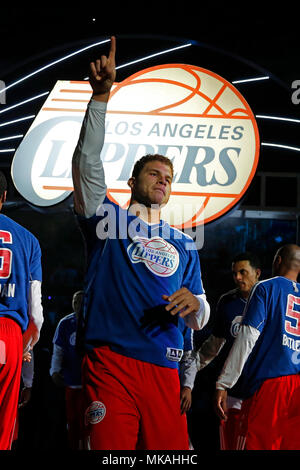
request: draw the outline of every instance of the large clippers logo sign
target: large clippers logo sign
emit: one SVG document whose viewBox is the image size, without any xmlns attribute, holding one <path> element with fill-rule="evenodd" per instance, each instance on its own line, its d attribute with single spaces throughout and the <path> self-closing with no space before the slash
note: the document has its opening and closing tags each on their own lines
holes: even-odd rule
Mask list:
<svg viewBox="0 0 300 470">
<path fill-rule="evenodd" d="M 226 80 L 212 72 L 196 66 L 180 64 L 165 64 L 145 69 L 114 85 L 107 108 L 105 144 L 102 152 L 109 198 L 125 208 L 130 198 L 130 190 L 127 185 L 135 161 L 147 153 L 159 153 L 168 156 L 174 163 L 174 177 L 170 201 L 162 211 L 162 215 L 173 227 L 188 228 L 215 220 L 230 210 L 243 196 L 250 184 L 257 168 L 259 153 L 259 136 L 256 122 L 250 107 L 240 93 Z M 85 110 L 91 95 L 90 83 L 58 81 L 17 151 L 13 160 L 12 175 L 16 187 L 23 196 L 36 205 L 49 206 L 64 200 L 72 192 L 71 164 L 72 154 L 76 145 Z"/>
</svg>

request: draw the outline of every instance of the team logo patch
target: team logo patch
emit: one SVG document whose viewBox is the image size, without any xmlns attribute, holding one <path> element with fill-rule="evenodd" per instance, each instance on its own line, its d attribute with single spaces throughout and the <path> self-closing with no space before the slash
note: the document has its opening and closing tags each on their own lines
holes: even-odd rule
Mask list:
<svg viewBox="0 0 300 470">
<path fill-rule="evenodd" d="M 104 404 L 102 402 L 98 401 L 94 401 L 90 405 L 85 412 L 85 424 L 96 424 L 102 421 L 106 414 L 106 408 Z"/>
<path fill-rule="evenodd" d="M 232 322 L 230 331 L 232 336 L 235 337 L 238 335 L 241 325 L 242 320 L 242 316 L 236 316 Z"/>
<path fill-rule="evenodd" d="M 70 336 L 69 341 L 71 346 L 75 346 L 76 344 L 76 332 L 73 332 Z"/>
<path fill-rule="evenodd" d="M 179 255 L 175 247 L 160 237 L 154 237 L 149 239 L 145 238 L 135 237 L 134 242 L 128 246 L 127 252 L 132 263 L 136 263 L 143 262 L 147 268 L 155 274 L 162 277 L 167 277 L 173 275 L 177 270 L 179 263 Z"/>
<path fill-rule="evenodd" d="M 174 362 L 179 362 L 181 359 L 183 355 L 183 350 L 181 349 L 172 348 L 168 347 L 167 349 L 166 358 Z"/>
</svg>

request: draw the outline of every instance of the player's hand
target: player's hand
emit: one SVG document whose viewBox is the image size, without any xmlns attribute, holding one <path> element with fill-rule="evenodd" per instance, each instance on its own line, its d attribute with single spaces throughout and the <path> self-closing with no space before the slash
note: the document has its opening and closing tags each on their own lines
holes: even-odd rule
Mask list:
<svg viewBox="0 0 300 470">
<path fill-rule="evenodd" d="M 23 354 L 33 349 L 34 345 L 38 342 L 40 335 L 39 331 L 35 324 L 34 323 L 30 321 L 27 329 L 23 334 Z"/>
<path fill-rule="evenodd" d="M 173 315 L 179 314 L 180 317 L 184 317 L 191 313 L 196 313 L 200 307 L 200 303 L 196 296 L 193 295 L 187 288 L 183 287 L 175 292 L 169 296 L 165 295 L 162 296 L 163 299 L 170 302 L 165 308 Z"/>
<path fill-rule="evenodd" d="M 23 362 L 27 362 L 30 363 L 32 358 L 30 351 L 23 351 Z"/>
<path fill-rule="evenodd" d="M 227 420 L 227 391 L 225 390 L 216 390 L 214 405 L 215 411 L 218 417 L 222 420 Z"/>
<path fill-rule="evenodd" d="M 116 39 L 113 35 L 111 38 L 110 49 L 108 56 L 102 55 L 100 59 L 90 63 L 90 74 L 89 79 L 91 86 L 93 90 L 93 98 L 97 99 L 97 97 L 100 98 L 107 97 L 114 82 L 116 77 L 115 57 L 116 47 Z"/>
<path fill-rule="evenodd" d="M 190 388 L 188 387 L 182 387 L 180 394 L 180 400 L 181 410 L 181 414 L 183 414 L 187 412 L 191 407 L 192 399 L 192 392 Z"/>
<path fill-rule="evenodd" d="M 51 377 L 56 386 L 61 388 L 65 386 L 63 375 L 58 372 L 54 372 Z"/>
<path fill-rule="evenodd" d="M 31 397 L 31 388 L 29 387 L 24 387 L 21 392 L 18 407 L 20 408 L 24 407 L 29 401 Z"/>
</svg>

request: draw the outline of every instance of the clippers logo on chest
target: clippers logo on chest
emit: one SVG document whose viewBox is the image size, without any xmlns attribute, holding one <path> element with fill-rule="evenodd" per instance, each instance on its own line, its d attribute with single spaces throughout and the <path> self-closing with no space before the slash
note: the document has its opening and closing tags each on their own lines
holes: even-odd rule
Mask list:
<svg viewBox="0 0 300 470">
<path fill-rule="evenodd" d="M 154 237 L 149 239 L 145 238 L 135 237 L 133 243 L 130 244 L 127 250 L 128 255 L 132 263 L 137 263 L 142 262 L 150 271 L 159 276 L 166 277 L 173 275 L 177 270 L 179 263 L 179 256 L 178 252 L 174 246 L 163 239 L 159 237 Z"/>
</svg>

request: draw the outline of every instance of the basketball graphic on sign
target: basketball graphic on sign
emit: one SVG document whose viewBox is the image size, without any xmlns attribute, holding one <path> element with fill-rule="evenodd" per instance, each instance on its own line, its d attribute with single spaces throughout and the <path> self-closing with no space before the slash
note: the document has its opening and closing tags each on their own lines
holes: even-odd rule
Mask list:
<svg viewBox="0 0 300 470">
<path fill-rule="evenodd" d="M 163 211 L 163 218 L 175 227 L 187 228 L 209 222 L 218 218 L 232 208 L 241 198 L 249 186 L 257 168 L 259 152 L 259 137 L 256 122 L 250 107 L 233 85 L 214 73 L 196 66 L 180 64 L 166 64 L 140 71 L 116 85 L 112 91 L 108 106 L 106 143 L 102 154 L 108 177 L 109 197 L 124 207 L 129 203 L 130 193 L 127 184 L 134 162 L 147 153 L 160 153 L 167 156 L 174 162 L 174 176 L 170 201 Z"/>
<path fill-rule="evenodd" d="M 127 207 L 130 199 L 130 191 L 127 182 L 131 175 L 135 161 L 144 155 L 156 153 L 168 156 L 173 161 L 174 175 L 170 200 L 162 210 L 162 218 L 171 225 L 181 229 L 202 225 L 217 219 L 228 212 L 240 201 L 251 183 L 257 167 L 259 154 L 259 134 L 254 116 L 247 102 L 234 86 L 219 75 L 198 66 L 183 64 L 165 64 L 141 70 L 113 86 L 107 107 L 105 135 L 105 142 L 101 153 L 108 190 L 108 197 L 122 207 Z M 72 193 L 73 187 L 71 168 L 72 155 L 78 140 L 81 125 L 92 91 L 89 83 L 85 81 L 58 81 L 15 154 L 12 167 L 12 175 L 16 188 L 27 200 L 37 205 L 50 206 L 63 200 Z"/>
</svg>

